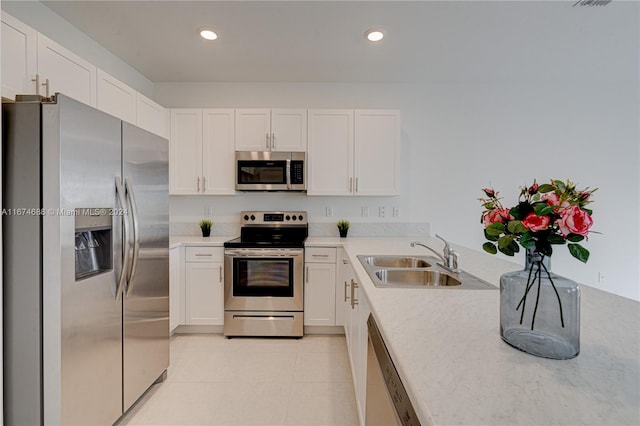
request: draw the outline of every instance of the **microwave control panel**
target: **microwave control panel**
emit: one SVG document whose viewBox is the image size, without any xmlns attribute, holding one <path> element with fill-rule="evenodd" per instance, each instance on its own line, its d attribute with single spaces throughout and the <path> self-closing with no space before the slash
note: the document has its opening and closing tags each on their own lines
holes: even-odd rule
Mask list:
<svg viewBox="0 0 640 426">
<path fill-rule="evenodd" d="M 291 161 L 291 184 L 304 184 L 304 161 Z"/>
</svg>

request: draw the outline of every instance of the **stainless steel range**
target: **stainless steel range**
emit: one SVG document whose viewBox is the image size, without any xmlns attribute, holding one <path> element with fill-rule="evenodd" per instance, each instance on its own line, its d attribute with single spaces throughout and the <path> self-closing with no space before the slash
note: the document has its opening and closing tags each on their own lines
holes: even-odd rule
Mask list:
<svg viewBox="0 0 640 426">
<path fill-rule="evenodd" d="M 225 242 L 225 274 L 224 291 L 225 307 L 224 330 L 225 336 L 276 336 L 303 337 L 303 308 L 304 304 L 303 289 L 304 242 L 308 235 L 307 212 L 257 211 L 241 211 L 241 237 Z"/>
</svg>

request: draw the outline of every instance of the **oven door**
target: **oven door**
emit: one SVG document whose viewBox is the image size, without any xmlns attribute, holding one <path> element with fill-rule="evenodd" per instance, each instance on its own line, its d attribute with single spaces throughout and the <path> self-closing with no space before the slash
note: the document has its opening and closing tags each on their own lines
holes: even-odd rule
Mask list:
<svg viewBox="0 0 640 426">
<path fill-rule="evenodd" d="M 225 310 L 238 311 L 303 311 L 303 249 L 225 249 L 225 281 L 224 286 Z"/>
</svg>

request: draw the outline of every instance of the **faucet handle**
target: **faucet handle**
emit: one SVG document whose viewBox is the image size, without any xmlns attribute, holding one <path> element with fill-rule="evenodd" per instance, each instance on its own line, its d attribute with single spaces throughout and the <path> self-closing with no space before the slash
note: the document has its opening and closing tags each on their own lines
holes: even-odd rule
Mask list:
<svg viewBox="0 0 640 426">
<path fill-rule="evenodd" d="M 450 251 L 451 251 L 449 243 L 443 238 L 437 234 L 435 234 L 435 237 L 443 241 L 445 245 L 444 250 L 445 257 L 448 256 Z"/>
</svg>

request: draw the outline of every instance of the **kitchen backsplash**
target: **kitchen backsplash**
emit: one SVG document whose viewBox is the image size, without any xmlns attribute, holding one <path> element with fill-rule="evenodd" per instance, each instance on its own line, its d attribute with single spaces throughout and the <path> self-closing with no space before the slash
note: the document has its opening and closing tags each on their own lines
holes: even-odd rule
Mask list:
<svg viewBox="0 0 640 426">
<path fill-rule="evenodd" d="M 402 223 L 398 222 L 364 223 L 352 223 L 349 230 L 348 236 L 355 237 L 381 237 L 424 236 L 429 235 L 430 231 L 429 223 Z M 171 236 L 197 236 L 202 234 L 197 222 L 193 221 L 185 222 L 170 222 L 170 232 Z M 231 237 L 240 235 L 240 224 L 237 222 L 214 221 L 214 225 L 212 231 L 212 235 L 225 236 Z M 338 236 L 338 231 L 335 223 L 319 223 L 309 222 L 309 235 L 322 237 L 325 236 Z"/>
</svg>

